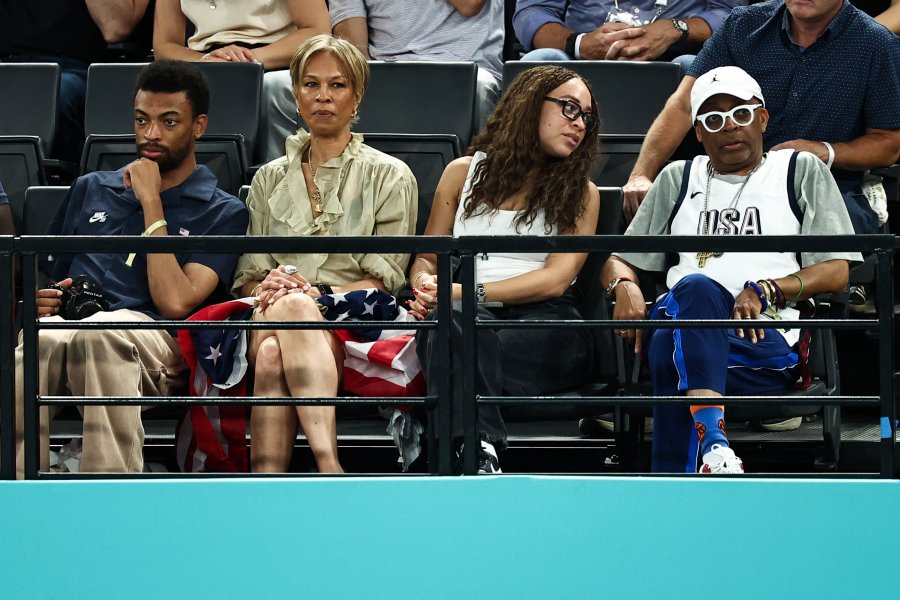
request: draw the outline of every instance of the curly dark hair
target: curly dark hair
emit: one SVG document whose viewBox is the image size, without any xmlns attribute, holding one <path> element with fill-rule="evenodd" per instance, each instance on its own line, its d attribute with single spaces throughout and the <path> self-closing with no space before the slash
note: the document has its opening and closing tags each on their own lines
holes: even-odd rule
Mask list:
<svg viewBox="0 0 900 600">
<path fill-rule="evenodd" d="M 517 229 L 520 225 L 531 226 L 539 212 L 543 210 L 548 234 L 555 224 L 562 233 L 573 230 L 576 222 L 585 210 L 584 200 L 589 180 L 589 173 L 599 148 L 599 134 L 597 130 L 587 133 L 579 146 L 566 158 L 550 157 L 540 149 L 539 119 L 548 92 L 576 77 L 586 85 L 591 97 L 591 113 L 599 120 L 597 104 L 589 83 L 572 70 L 557 65 L 545 65 L 526 70 L 517 76 L 501 97 L 483 130 L 476 136 L 466 153 L 472 155 L 477 151 L 485 151 L 486 157 L 476 166 L 471 193 L 464 203 L 464 218 L 496 211 L 505 199 L 523 188 L 528 190 L 525 209 L 521 211 L 515 222 Z"/>
</svg>

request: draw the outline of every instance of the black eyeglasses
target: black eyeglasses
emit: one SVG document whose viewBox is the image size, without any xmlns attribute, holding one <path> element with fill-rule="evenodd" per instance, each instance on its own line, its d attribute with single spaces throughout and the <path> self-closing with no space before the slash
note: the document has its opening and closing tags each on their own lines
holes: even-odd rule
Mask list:
<svg viewBox="0 0 900 600">
<path fill-rule="evenodd" d="M 589 132 L 593 131 L 598 125 L 598 120 L 594 115 L 589 112 L 583 111 L 580 106 L 571 100 L 549 97 L 545 97 L 544 100 L 553 102 L 557 104 L 561 107 L 563 116 L 570 120 L 575 121 L 580 117 L 584 124 L 585 130 Z"/>
</svg>

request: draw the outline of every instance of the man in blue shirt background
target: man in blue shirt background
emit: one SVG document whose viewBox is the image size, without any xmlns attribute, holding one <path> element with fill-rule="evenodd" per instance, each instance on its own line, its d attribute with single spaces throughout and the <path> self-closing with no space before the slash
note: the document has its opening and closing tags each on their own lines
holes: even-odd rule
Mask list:
<svg viewBox="0 0 900 600">
<path fill-rule="evenodd" d="M 519 40 L 528 52 L 521 60 L 562 60 L 585 59 L 669 60 L 681 55 L 694 55 L 735 6 L 746 5 L 746 0 L 688 0 L 684 1 L 638 0 L 617 3 L 611 0 L 518 0 L 513 20 L 514 29 Z M 685 67 L 690 64 L 690 59 L 681 63 Z"/>
<path fill-rule="evenodd" d="M 138 159 L 116 172 L 96 172 L 78 178 L 48 230 L 49 235 L 244 235 L 248 222 L 247 210 L 239 200 L 217 188 L 213 173 L 195 162 L 195 142 L 206 131 L 209 96 L 207 81 L 195 65 L 175 61 L 156 61 L 143 69 L 136 85 L 134 112 Z M 186 367 L 176 340 L 166 330 L 81 330 L 41 330 L 39 391 L 40 395 L 137 396 L 164 396 L 184 381 Z M 140 321 L 185 318 L 213 294 L 230 286 L 237 256 L 226 254 L 106 254 L 62 255 L 51 263 L 51 271 L 62 289 L 72 285 L 73 278 L 87 275 L 102 287 L 110 308 L 85 318 L 94 321 Z M 143 432 L 139 405 L 81 407 L 84 421 L 82 472 L 131 472 L 143 470 Z M 16 350 L 17 386 L 17 476 L 23 477 L 22 419 L 23 401 L 21 342 Z M 39 318 L 63 320 L 59 315 L 63 291 L 56 289 L 38 290 L 37 309 Z M 41 469 L 48 469 L 48 410 L 41 408 Z"/>
</svg>

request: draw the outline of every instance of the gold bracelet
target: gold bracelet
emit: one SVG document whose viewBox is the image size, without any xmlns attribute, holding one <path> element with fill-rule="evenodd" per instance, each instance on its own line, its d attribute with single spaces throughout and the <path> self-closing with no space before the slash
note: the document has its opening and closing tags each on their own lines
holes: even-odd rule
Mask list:
<svg viewBox="0 0 900 600">
<path fill-rule="evenodd" d="M 799 283 L 799 289 L 797 293 L 794 298 L 789 302 L 794 305 L 798 300 L 803 292 L 804 282 L 801 276 L 797 273 L 792 273 L 787 275 L 787 277 L 793 277 L 797 279 Z"/>
<path fill-rule="evenodd" d="M 262 285 L 261 283 L 256 286 L 255 286 L 251 292 L 250 296 L 254 297 L 258 297 L 260 294 L 262 290 Z"/>
<path fill-rule="evenodd" d="M 430 276 L 431 274 L 422 270 L 415 275 L 413 281 L 412 280 L 412 285 L 413 289 L 418 287 L 417 283 L 420 277 L 425 276 Z"/>
<path fill-rule="evenodd" d="M 164 219 L 159 219 L 150 225 L 141 235 L 143 237 L 148 237 L 150 236 L 159 229 L 167 226 L 167 221 Z"/>
<path fill-rule="evenodd" d="M 167 226 L 167 221 L 164 219 L 159 219 L 146 228 L 144 232 L 141 235 L 141 237 L 148 237 L 150 236 L 159 229 Z M 136 257 L 136 253 L 130 253 L 126 259 L 125 264 L 129 267 L 133 266 L 133 262 Z"/>
</svg>

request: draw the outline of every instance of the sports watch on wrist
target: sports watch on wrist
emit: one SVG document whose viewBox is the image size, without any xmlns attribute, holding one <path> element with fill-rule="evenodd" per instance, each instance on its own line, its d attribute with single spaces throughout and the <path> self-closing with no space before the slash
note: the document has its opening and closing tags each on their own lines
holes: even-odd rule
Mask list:
<svg viewBox="0 0 900 600">
<path fill-rule="evenodd" d="M 684 41 L 688 37 L 689 33 L 688 25 L 685 21 L 678 19 L 672 19 L 672 22 L 675 29 L 680 32 L 681 36 L 680 41 Z"/>
</svg>

